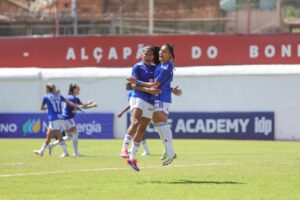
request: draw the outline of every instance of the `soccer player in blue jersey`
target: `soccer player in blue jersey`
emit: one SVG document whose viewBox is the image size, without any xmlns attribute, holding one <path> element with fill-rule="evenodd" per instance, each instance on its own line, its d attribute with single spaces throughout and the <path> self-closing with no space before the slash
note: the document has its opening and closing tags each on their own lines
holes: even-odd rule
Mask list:
<svg viewBox="0 0 300 200">
<path fill-rule="evenodd" d="M 154 102 L 151 94 L 156 94 L 161 90 L 150 88 L 146 88 L 141 91 L 134 89 L 132 91 L 129 102 L 131 111 L 131 122 L 127 130 L 121 150 L 120 156 L 124 158 L 129 158 L 128 151 L 128 147 L 137 130 L 138 126 L 144 125 L 148 125 L 150 123 L 154 109 Z M 153 53 L 153 49 L 150 45 L 143 48 L 142 61 L 134 65 L 132 72 L 132 76 L 139 80 L 147 82 L 152 82 L 155 70 L 155 65 L 152 65 L 153 60 L 154 56 Z M 136 154 L 138 148 L 140 144 L 140 140 L 139 142 L 134 142 L 131 154 Z M 136 163 L 136 160 L 132 161 Z"/>
<path fill-rule="evenodd" d="M 64 129 L 66 133 L 66 136 L 62 138 L 64 141 L 68 141 L 72 139 L 73 146 L 74 152 L 73 151 L 73 156 L 78 157 L 76 156 L 81 156 L 78 150 L 78 137 L 79 133 L 77 132 L 76 125 L 74 119 L 77 110 L 75 109 L 71 106 L 67 104 L 65 104 L 62 115 L 63 122 L 62 124 Z M 66 99 L 76 104 L 81 106 L 82 109 L 87 109 L 95 107 L 97 107 L 97 103 L 92 101 L 88 101 L 87 103 L 83 104 L 79 98 L 77 97 L 80 93 L 80 87 L 76 84 L 70 84 L 69 89 L 68 95 Z M 49 153 L 51 154 L 52 149 L 57 145 L 59 144 L 59 141 L 55 141 L 55 142 L 49 145 Z M 64 153 L 63 152 L 62 157 L 69 156 Z"/>
<path fill-rule="evenodd" d="M 173 46 L 169 44 L 166 44 L 161 47 L 159 54 L 159 59 L 161 63 L 157 66 L 155 72 L 154 77 L 154 81 L 149 81 L 147 82 L 140 80 L 133 76 L 126 79 L 136 86 L 142 86 L 148 88 L 157 88 L 161 89 L 161 93 L 154 96 L 155 105 L 155 109 L 153 117 L 153 121 L 158 131 L 160 136 L 164 143 L 166 153 L 166 157 L 163 161 L 163 166 L 170 164 L 176 156 L 173 146 L 172 141 L 172 133 L 170 127 L 167 122 L 169 113 L 169 108 L 172 101 L 171 96 L 172 91 L 171 90 L 171 83 L 173 79 L 173 61 L 175 57 L 174 52 Z M 132 157 L 128 161 L 134 169 L 138 168 L 136 163 L 134 163 Z"/>
<path fill-rule="evenodd" d="M 56 87 L 53 83 L 48 83 L 46 86 L 46 94 L 43 99 L 41 107 L 41 110 L 45 110 L 48 109 L 48 116 L 49 124 L 46 139 L 40 150 L 34 150 L 34 153 L 42 157 L 46 148 L 49 144 L 51 140 L 52 135 L 56 135 L 58 139 L 59 143 L 62 148 L 64 153 L 68 155 L 68 152 L 65 144 L 63 139 L 62 138 L 61 127 L 62 129 L 62 102 L 66 102 L 69 105 L 76 109 L 80 109 L 77 105 L 70 101 L 65 99 L 62 95 L 57 92 Z"/>
</svg>

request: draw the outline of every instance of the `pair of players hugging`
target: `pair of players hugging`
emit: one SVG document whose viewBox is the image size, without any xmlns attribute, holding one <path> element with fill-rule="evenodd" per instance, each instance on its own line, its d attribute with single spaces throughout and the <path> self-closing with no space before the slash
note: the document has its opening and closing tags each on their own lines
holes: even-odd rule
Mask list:
<svg viewBox="0 0 300 200">
<path fill-rule="evenodd" d="M 173 80 L 173 72 L 174 68 L 173 63 L 175 57 L 173 45 L 165 44 L 157 52 L 155 48 L 151 46 L 147 46 L 143 48 L 142 61 L 134 65 L 131 76 L 127 80 L 131 83 L 132 89 L 129 102 L 131 111 L 131 123 L 126 133 L 121 151 L 121 157 L 128 158 L 127 162 L 134 170 L 139 171 L 139 168 L 137 164 L 136 156 L 142 139 L 146 129 L 151 120 L 152 120 L 155 127 L 163 143 L 164 149 L 164 153 L 162 158 L 163 162 L 163 166 L 170 164 L 176 156 L 173 146 L 171 129 L 168 123 L 169 109 L 172 102 L 172 92 L 176 95 L 180 96 L 182 92 L 178 88 L 178 86 L 174 88 L 170 87 Z M 129 156 L 128 152 L 128 146 L 133 141 L 133 146 Z M 157 65 L 154 64 L 154 60 L 158 61 Z"/>
</svg>

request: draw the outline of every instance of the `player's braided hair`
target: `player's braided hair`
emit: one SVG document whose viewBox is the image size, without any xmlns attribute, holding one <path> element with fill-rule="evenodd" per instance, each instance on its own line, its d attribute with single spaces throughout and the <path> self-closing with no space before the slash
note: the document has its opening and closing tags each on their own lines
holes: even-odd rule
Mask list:
<svg viewBox="0 0 300 200">
<path fill-rule="evenodd" d="M 76 84 L 71 83 L 69 87 L 69 92 L 68 93 L 69 95 L 73 95 L 74 89 L 75 89 L 79 86 Z"/>
</svg>

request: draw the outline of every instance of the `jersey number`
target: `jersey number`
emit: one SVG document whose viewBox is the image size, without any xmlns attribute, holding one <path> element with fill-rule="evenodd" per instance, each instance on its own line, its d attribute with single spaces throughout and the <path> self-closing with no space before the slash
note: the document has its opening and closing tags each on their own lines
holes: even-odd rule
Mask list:
<svg viewBox="0 0 300 200">
<path fill-rule="evenodd" d="M 61 113 L 61 110 L 60 101 L 51 101 L 52 106 L 55 112 L 57 113 Z"/>
</svg>

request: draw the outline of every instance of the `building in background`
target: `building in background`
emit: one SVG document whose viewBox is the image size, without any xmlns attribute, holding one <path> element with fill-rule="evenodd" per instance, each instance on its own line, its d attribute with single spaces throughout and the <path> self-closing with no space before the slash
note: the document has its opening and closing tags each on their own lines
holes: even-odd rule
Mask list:
<svg viewBox="0 0 300 200">
<path fill-rule="evenodd" d="M 20 36 L 43 35 L 71 35 L 75 34 L 74 26 L 76 26 L 76 32 L 81 35 L 148 34 L 149 14 L 149 0 L 0 0 L 0 36 Z M 297 0 L 200 0 L 196 1 L 192 0 L 154 0 L 154 34 L 223 34 L 266 33 L 276 33 L 297 32 L 299 26 L 300 12 L 300 2 Z"/>
</svg>

